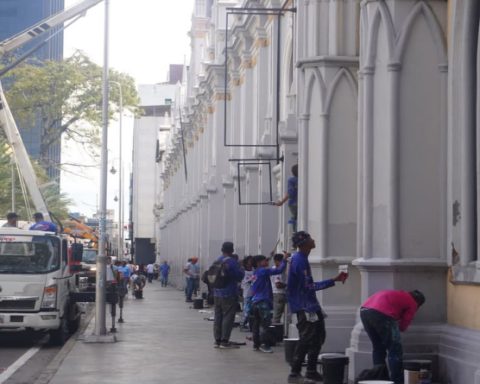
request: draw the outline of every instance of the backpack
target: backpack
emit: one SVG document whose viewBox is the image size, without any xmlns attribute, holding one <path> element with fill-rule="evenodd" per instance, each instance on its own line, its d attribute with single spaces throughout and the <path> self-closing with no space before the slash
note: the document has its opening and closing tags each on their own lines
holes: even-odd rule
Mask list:
<svg viewBox="0 0 480 384">
<path fill-rule="evenodd" d="M 226 287 L 230 281 L 228 274 L 226 262 L 230 257 L 226 257 L 222 260 L 218 260 L 213 263 L 206 272 L 206 277 L 208 284 L 214 288 L 221 289 Z"/>
</svg>

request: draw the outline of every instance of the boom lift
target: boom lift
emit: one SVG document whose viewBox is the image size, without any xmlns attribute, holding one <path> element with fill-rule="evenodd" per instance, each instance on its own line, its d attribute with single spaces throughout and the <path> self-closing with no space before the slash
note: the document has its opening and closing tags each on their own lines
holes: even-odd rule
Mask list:
<svg viewBox="0 0 480 384">
<path fill-rule="evenodd" d="M 81 263 L 83 248 L 80 244 L 73 244 L 69 247 L 67 236 L 48 232 L 1 227 L 0 232 L 0 330 L 11 329 L 23 329 L 48 330 L 51 343 L 60 345 L 64 344 L 70 333 L 78 328 L 80 320 L 80 311 L 76 301 L 84 301 L 79 291 L 79 274 L 73 274 L 69 267 L 72 260 Z M 34 171 L 15 122 L 0 84 L 0 124 L 5 131 L 7 139 L 12 149 L 18 168 L 31 196 L 37 211 L 42 212 L 45 218 L 49 220 L 48 209 L 40 191 Z M 85 0 L 46 19 L 12 38 L 0 42 L 0 54 L 6 54 L 67 21 L 80 16 L 103 0 Z"/>
</svg>

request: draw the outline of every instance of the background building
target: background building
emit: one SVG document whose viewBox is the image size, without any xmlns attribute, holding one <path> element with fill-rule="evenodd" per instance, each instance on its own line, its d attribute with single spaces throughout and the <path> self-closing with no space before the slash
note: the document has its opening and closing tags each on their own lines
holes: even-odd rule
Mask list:
<svg viewBox="0 0 480 384">
<path fill-rule="evenodd" d="M 181 73 L 178 68 L 183 69 L 182 65 L 172 66 L 168 82 L 160 84 L 148 85 L 140 85 L 138 91 L 140 98 L 140 107 L 143 111 L 143 115 L 135 119 L 134 128 L 133 151 L 132 186 L 132 212 L 134 259 L 137 264 L 147 264 L 153 262 L 160 256 L 156 254 L 156 217 L 162 206 L 162 189 L 159 184 L 158 171 L 158 164 L 165 149 L 165 142 L 172 128 L 173 120 L 171 116 L 174 103 L 180 85 Z"/>
<path fill-rule="evenodd" d="M 0 40 L 4 40 L 17 34 L 46 18 L 64 9 L 64 0 L 0 0 Z M 20 132 L 27 151 L 31 157 L 38 159 L 40 155 L 40 151 L 42 127 L 39 121 L 34 127 L 19 127 Z M 54 37 L 44 46 L 34 53 L 32 56 L 42 61 L 49 60 L 63 60 L 63 32 L 60 32 Z M 59 181 L 60 175 L 60 171 L 58 167 L 61 159 L 61 144 L 58 142 L 50 147 L 48 159 L 51 164 L 46 170 L 49 177 L 55 181 Z M 16 55 L 29 50 L 38 43 L 34 40 L 13 54 Z M 59 28 L 54 28 L 50 33 L 54 33 Z"/>
</svg>

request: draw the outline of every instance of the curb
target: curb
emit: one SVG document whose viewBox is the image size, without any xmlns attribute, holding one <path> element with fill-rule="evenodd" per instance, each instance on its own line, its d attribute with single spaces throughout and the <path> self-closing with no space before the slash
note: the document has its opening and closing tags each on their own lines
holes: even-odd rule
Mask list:
<svg viewBox="0 0 480 384">
<path fill-rule="evenodd" d="M 73 348 L 77 341 L 80 335 L 82 335 L 90 323 L 93 317 L 94 313 L 93 307 L 87 313 L 84 322 L 77 332 L 71 336 L 55 357 L 40 374 L 36 380 L 31 384 L 47 384 L 50 382 L 57 372 L 64 360 Z"/>
</svg>

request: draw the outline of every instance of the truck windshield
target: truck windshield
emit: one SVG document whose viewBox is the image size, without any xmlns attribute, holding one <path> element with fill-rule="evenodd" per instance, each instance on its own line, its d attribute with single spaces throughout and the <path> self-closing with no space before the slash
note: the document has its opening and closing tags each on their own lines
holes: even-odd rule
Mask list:
<svg viewBox="0 0 480 384">
<path fill-rule="evenodd" d="M 93 249 L 85 249 L 83 250 L 82 261 L 88 264 L 94 264 L 96 263 L 97 255 L 97 250 Z"/>
<path fill-rule="evenodd" d="M 50 272 L 58 269 L 60 265 L 59 248 L 59 241 L 55 238 L 43 236 L 14 236 L 10 237 L 0 236 L 0 273 L 33 274 L 41 274 Z"/>
</svg>

